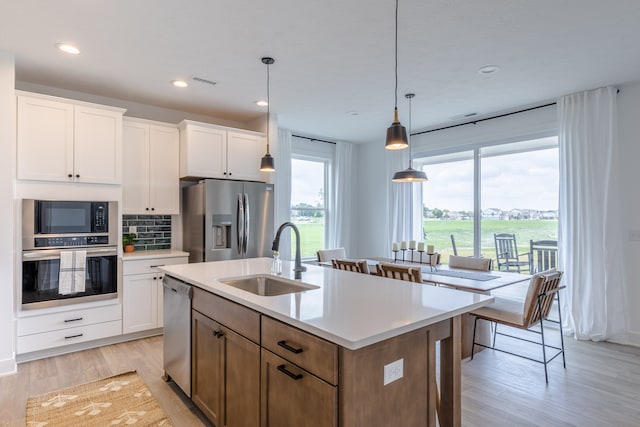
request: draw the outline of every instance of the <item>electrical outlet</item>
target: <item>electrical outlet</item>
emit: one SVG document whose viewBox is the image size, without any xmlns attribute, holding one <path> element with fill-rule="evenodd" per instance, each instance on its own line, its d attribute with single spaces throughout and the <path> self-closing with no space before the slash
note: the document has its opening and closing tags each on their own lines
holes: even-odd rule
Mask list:
<svg viewBox="0 0 640 427">
<path fill-rule="evenodd" d="M 129 233 L 137 233 L 137 227 L 135 226 L 129 226 Z"/>
<path fill-rule="evenodd" d="M 384 381 L 383 385 L 386 385 L 399 379 L 403 378 L 403 359 L 399 359 L 384 366 Z"/>
</svg>

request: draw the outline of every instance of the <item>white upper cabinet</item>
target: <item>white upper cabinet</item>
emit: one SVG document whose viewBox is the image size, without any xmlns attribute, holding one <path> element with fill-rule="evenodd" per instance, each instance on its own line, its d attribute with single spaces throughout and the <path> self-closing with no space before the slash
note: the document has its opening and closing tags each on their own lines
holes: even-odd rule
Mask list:
<svg viewBox="0 0 640 427">
<path fill-rule="evenodd" d="M 264 135 L 260 133 L 188 121 L 184 121 L 179 124 L 180 132 L 180 177 L 218 178 L 239 180 L 264 181 L 260 168 L 260 160 L 266 149 L 266 144 Z"/>
<path fill-rule="evenodd" d="M 148 214 L 175 215 L 179 214 L 179 135 L 177 127 L 173 125 L 137 119 L 125 118 L 123 128 L 123 214 Z"/>
<path fill-rule="evenodd" d="M 20 93 L 17 98 L 18 102 L 17 123 L 17 151 L 18 157 L 17 174 L 19 179 L 106 184 L 119 184 L 121 177 L 122 117 L 125 109 L 109 107 L 35 94 L 27 95 Z"/>
</svg>

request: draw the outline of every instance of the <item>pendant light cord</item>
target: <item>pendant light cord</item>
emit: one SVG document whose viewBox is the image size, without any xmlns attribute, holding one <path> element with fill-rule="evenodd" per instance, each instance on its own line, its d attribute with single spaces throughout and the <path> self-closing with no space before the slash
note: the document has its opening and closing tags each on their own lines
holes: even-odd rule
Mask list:
<svg viewBox="0 0 640 427">
<path fill-rule="evenodd" d="M 395 3 L 395 107 L 397 110 L 397 104 L 398 104 L 397 100 L 398 86 L 398 0 L 396 0 Z"/>
<path fill-rule="evenodd" d="M 269 137 L 270 129 L 270 65 L 271 64 L 267 63 L 267 154 L 269 154 L 269 143 L 270 135 Z"/>
<path fill-rule="evenodd" d="M 412 147 L 411 146 L 411 140 L 412 120 L 412 99 L 414 95 L 410 95 L 412 96 L 408 96 L 409 102 L 409 131 L 408 135 L 409 155 L 409 168 L 412 168 L 412 164 L 411 151 Z"/>
</svg>

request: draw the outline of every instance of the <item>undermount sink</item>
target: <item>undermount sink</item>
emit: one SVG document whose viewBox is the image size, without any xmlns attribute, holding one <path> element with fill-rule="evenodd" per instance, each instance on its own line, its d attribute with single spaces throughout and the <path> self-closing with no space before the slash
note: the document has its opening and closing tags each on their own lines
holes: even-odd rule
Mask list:
<svg viewBox="0 0 640 427">
<path fill-rule="evenodd" d="M 231 278 L 219 279 L 219 282 L 260 296 L 273 296 L 304 291 L 309 290 L 318 289 L 318 286 L 308 284 L 286 279 L 271 275 L 263 274 L 265 275 L 246 276 L 235 278 Z"/>
</svg>

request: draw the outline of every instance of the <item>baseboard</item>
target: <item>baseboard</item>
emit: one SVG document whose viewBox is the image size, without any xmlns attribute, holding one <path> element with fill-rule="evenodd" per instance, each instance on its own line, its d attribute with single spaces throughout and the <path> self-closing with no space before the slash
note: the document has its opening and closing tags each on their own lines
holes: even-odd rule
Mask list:
<svg viewBox="0 0 640 427">
<path fill-rule="evenodd" d="M 16 373 L 17 371 L 17 365 L 15 357 L 10 359 L 8 359 L 0 360 L 0 376 L 10 375 Z"/>
<path fill-rule="evenodd" d="M 640 333 L 634 332 L 629 332 L 628 335 L 628 345 L 634 346 L 636 347 L 640 347 Z"/>
<path fill-rule="evenodd" d="M 27 353 L 17 355 L 15 362 L 20 363 L 31 361 L 74 352 L 103 346 L 123 342 L 159 335 L 163 334 L 163 327 L 129 334 L 115 336 L 66 346 L 58 347 Z"/>
</svg>

